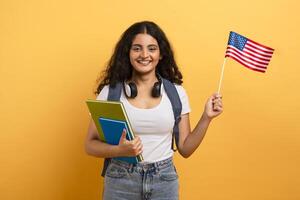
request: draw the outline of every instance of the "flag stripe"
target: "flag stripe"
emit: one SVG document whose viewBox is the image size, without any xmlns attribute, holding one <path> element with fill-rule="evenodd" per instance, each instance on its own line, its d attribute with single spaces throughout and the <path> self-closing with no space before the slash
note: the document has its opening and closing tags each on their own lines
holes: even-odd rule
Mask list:
<svg viewBox="0 0 300 200">
<path fill-rule="evenodd" d="M 240 52 L 245 56 L 248 55 L 254 59 L 260 61 L 264 61 L 269 62 L 270 60 L 270 58 L 263 58 L 259 55 L 255 54 L 252 53 L 247 50 L 241 51 L 236 48 L 233 46 L 229 45 L 229 47 L 233 48 Z"/>
<path fill-rule="evenodd" d="M 248 54 L 244 52 L 237 49 L 233 47 L 229 47 L 228 45 L 227 50 L 228 51 L 235 52 L 239 55 L 247 58 L 253 61 L 261 64 L 266 64 L 267 66 L 268 62 L 269 61 L 262 60 L 260 57 L 259 59 L 253 56 L 246 55 Z"/>
<path fill-rule="evenodd" d="M 260 64 L 251 60 L 250 60 L 245 57 L 240 56 L 236 53 L 234 52 L 228 51 L 228 53 L 226 53 L 227 55 L 232 54 L 239 58 L 240 59 L 247 63 L 253 64 L 255 66 L 265 68 L 267 67 L 267 64 Z"/>
<path fill-rule="evenodd" d="M 253 67 L 258 68 L 265 69 L 268 67 L 266 66 L 262 66 L 255 64 L 249 62 L 241 58 L 235 54 L 233 53 L 229 53 L 226 55 L 229 55 L 233 57 L 234 57 L 242 62 L 246 65 L 251 65 Z"/>
<path fill-rule="evenodd" d="M 272 51 L 274 51 L 274 49 L 266 46 L 258 43 L 250 39 L 247 40 L 259 46 L 263 47 Z"/>
<path fill-rule="evenodd" d="M 266 61 L 270 61 L 271 59 L 271 57 L 266 57 L 256 53 L 247 49 L 245 49 L 242 51 L 250 55 L 259 59 L 265 60 Z"/>
<path fill-rule="evenodd" d="M 252 47 L 260 50 L 266 53 L 274 54 L 272 53 L 275 51 L 267 49 L 263 47 L 259 46 L 258 45 L 254 43 L 249 40 L 247 42 L 248 45 L 252 46 Z"/>
<path fill-rule="evenodd" d="M 253 52 L 254 53 L 256 53 L 267 58 L 271 58 L 272 54 L 265 53 L 259 50 L 254 48 L 247 44 L 246 44 L 244 48 L 245 49 L 246 49 Z"/>
<path fill-rule="evenodd" d="M 255 68 L 249 65 L 246 65 L 236 58 L 230 55 L 226 55 L 225 57 L 230 57 L 238 62 L 248 68 L 255 71 L 262 72 L 263 72 L 264 74 L 265 70 Z"/>
</svg>

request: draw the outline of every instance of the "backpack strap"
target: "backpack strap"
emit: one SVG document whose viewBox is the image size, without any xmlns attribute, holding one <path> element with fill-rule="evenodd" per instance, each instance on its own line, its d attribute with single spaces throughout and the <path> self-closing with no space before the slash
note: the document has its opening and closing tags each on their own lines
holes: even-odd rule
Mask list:
<svg viewBox="0 0 300 200">
<path fill-rule="evenodd" d="M 118 101 L 120 100 L 123 84 L 121 83 L 117 83 L 113 88 L 110 84 L 109 89 L 107 100 L 110 101 Z"/>
<path fill-rule="evenodd" d="M 117 83 L 113 88 L 110 84 L 109 89 L 107 100 L 110 101 L 119 101 L 120 99 L 121 94 L 122 90 L 122 83 Z M 111 158 L 105 158 L 104 160 L 103 167 L 102 171 L 101 176 L 104 177 L 109 164 L 111 160 Z"/>
<path fill-rule="evenodd" d="M 171 147 L 173 151 L 177 151 L 176 150 L 174 147 L 174 138 L 177 147 L 178 149 L 179 135 L 179 126 L 178 126 L 181 119 L 182 104 L 178 93 L 176 88 L 175 85 L 168 80 L 161 77 L 163 84 L 165 90 L 170 101 L 172 105 L 173 112 L 175 121 L 173 129 L 172 140 L 172 145 Z"/>
</svg>

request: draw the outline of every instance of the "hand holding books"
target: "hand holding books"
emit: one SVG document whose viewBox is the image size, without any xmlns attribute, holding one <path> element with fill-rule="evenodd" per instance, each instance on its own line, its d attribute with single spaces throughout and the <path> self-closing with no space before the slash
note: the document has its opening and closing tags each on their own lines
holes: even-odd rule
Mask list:
<svg viewBox="0 0 300 200">
<path fill-rule="evenodd" d="M 141 139 L 137 136 L 132 140 L 130 141 L 126 139 L 126 129 L 123 129 L 123 131 L 119 142 L 118 149 L 119 147 L 120 156 L 137 156 L 141 154 L 142 154 L 143 145 L 142 144 Z"/>
<path fill-rule="evenodd" d="M 86 100 L 87 104 L 92 117 L 100 137 L 100 140 L 106 143 L 111 145 L 115 145 L 117 151 L 118 157 L 113 158 L 131 163 L 135 163 L 139 162 L 143 160 L 142 151 L 142 146 L 141 139 L 137 136 L 135 136 L 132 129 L 124 107 L 121 102 L 110 101 L 92 100 Z"/>
</svg>

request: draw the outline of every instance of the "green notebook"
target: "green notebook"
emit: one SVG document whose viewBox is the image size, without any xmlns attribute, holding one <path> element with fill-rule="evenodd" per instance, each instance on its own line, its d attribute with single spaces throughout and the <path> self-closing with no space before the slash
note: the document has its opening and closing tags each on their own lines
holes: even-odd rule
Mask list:
<svg viewBox="0 0 300 200">
<path fill-rule="evenodd" d="M 90 112 L 92 118 L 96 126 L 101 140 L 109 144 L 117 145 L 121 136 L 123 128 L 124 130 L 125 128 L 127 133 L 126 138 L 131 141 L 135 137 L 129 121 L 129 120 L 122 102 L 111 101 L 95 100 L 87 100 L 86 102 Z M 143 159 L 142 155 L 139 155 L 135 157 L 119 157 L 115 159 L 117 159 L 125 161 L 131 163 L 136 163 L 142 161 Z"/>
</svg>

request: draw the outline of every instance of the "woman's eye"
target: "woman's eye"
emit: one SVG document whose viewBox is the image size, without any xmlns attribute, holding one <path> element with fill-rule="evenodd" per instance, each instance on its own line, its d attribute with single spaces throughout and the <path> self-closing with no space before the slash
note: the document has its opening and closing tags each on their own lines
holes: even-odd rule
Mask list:
<svg viewBox="0 0 300 200">
<path fill-rule="evenodd" d="M 151 47 L 150 46 L 149 51 L 156 51 L 158 49 L 155 47 Z"/>
<path fill-rule="evenodd" d="M 142 49 L 138 47 L 132 47 L 132 50 L 135 51 L 140 51 Z"/>
</svg>

